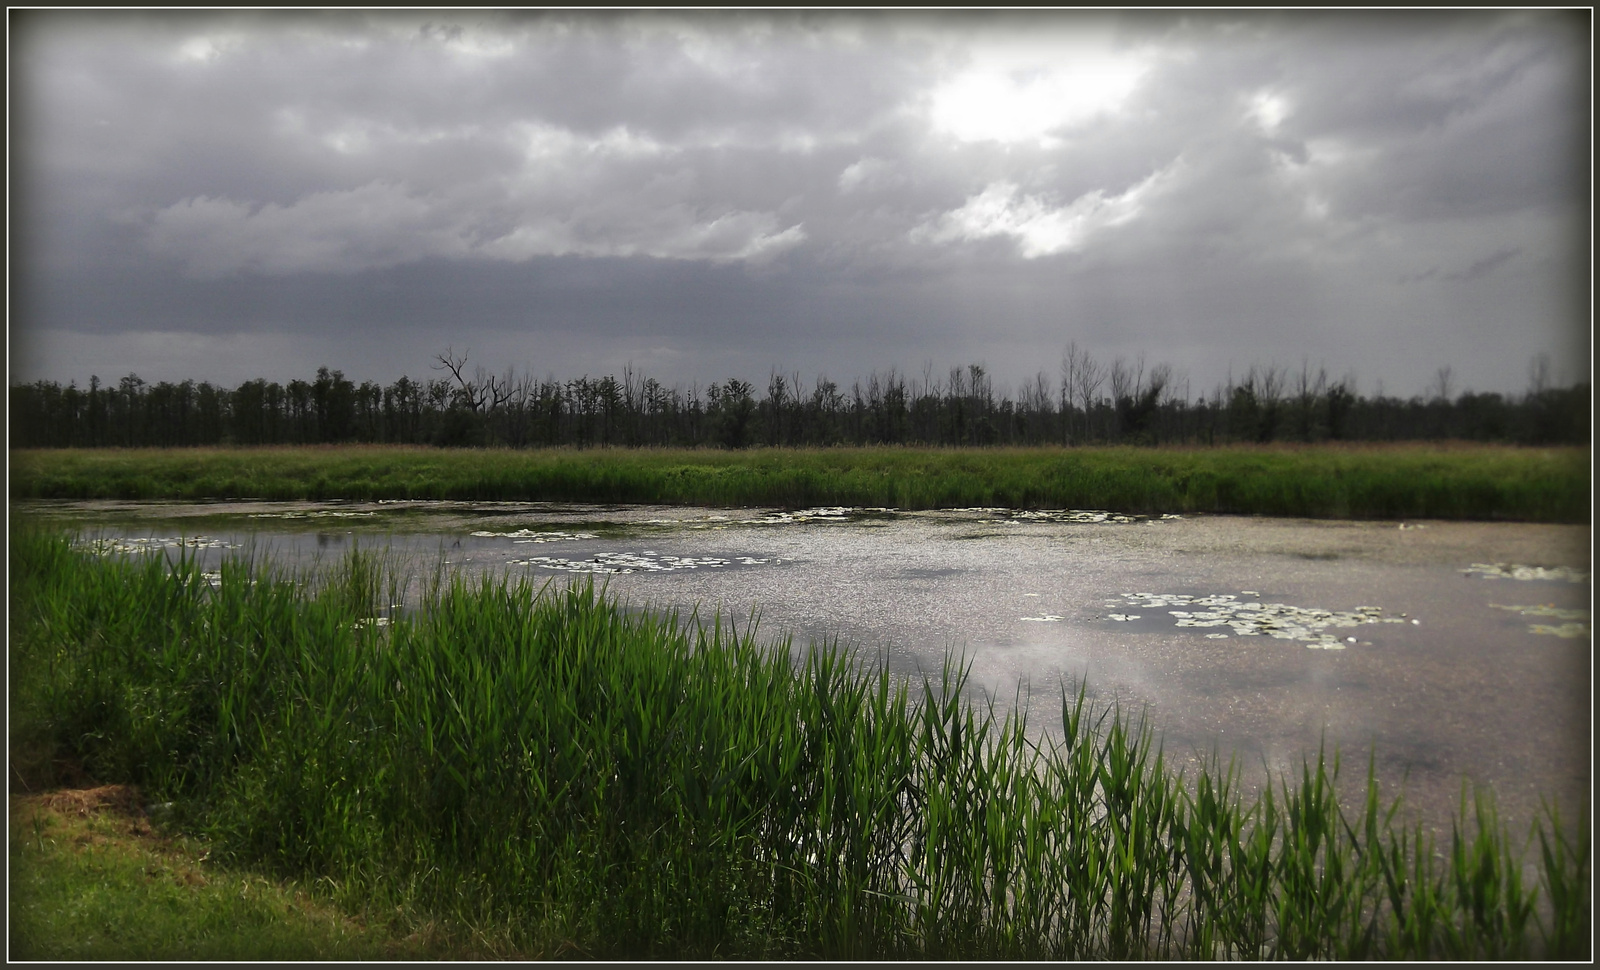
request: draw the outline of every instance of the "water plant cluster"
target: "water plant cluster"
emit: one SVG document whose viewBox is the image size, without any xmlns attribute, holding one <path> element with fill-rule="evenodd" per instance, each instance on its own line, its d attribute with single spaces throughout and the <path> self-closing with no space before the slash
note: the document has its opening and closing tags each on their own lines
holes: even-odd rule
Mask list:
<svg viewBox="0 0 1600 970">
<path fill-rule="evenodd" d="M 1489 607 L 1516 613 L 1521 616 L 1560 620 L 1559 624 L 1532 622 L 1528 628 L 1530 633 L 1555 636 L 1565 639 L 1587 638 L 1591 635 L 1589 610 L 1557 607 L 1550 604 L 1518 605 L 1493 604 Z"/>
<path fill-rule="evenodd" d="M 1405 616 L 1384 616 L 1381 607 L 1359 606 L 1352 610 L 1339 611 L 1303 607 L 1282 603 L 1264 603 L 1253 599 L 1241 600 L 1234 594 L 1201 595 L 1160 593 L 1124 593 L 1126 605 L 1149 610 L 1161 610 L 1174 618 L 1174 626 L 1182 628 L 1218 628 L 1218 632 L 1207 634 L 1207 638 L 1224 639 L 1233 636 L 1265 636 L 1277 639 L 1303 641 L 1308 648 L 1340 650 L 1357 639 L 1353 636 L 1342 639 L 1338 634 L 1325 632 L 1330 629 L 1344 629 L 1379 623 L 1416 624 L 1420 621 Z M 1141 619 L 1139 615 L 1111 612 L 1109 619 L 1123 622 Z M 1219 632 L 1226 627 L 1231 633 Z"/>
<path fill-rule="evenodd" d="M 233 449 L 77 449 L 11 452 L 11 499 L 174 499 L 534 501 L 684 505 L 802 510 L 853 507 L 862 515 L 877 509 L 1103 510 L 1093 515 L 1220 513 L 1352 518 L 1512 519 L 1588 523 L 1592 505 L 1588 448 L 1525 449 L 1506 446 L 1413 444 L 1207 448 L 944 449 L 922 448 L 755 449 L 746 451 L 628 449 L 458 450 L 388 446 Z"/>
<path fill-rule="evenodd" d="M 721 568 L 736 562 L 745 566 L 770 564 L 779 561 L 774 559 L 742 556 L 731 559 L 713 556 L 690 556 L 662 555 L 649 550 L 638 553 L 621 552 L 613 553 L 598 553 L 587 559 L 578 560 L 543 556 L 509 560 L 510 565 L 524 565 L 581 574 L 629 574 L 637 572 L 667 572 L 705 568 Z"/>
<path fill-rule="evenodd" d="M 768 644 L 717 619 L 626 610 L 588 584 L 554 586 L 434 569 L 418 576 L 359 549 L 321 572 L 289 575 L 235 552 L 210 583 L 187 548 L 156 556 L 91 556 L 63 536 L 20 527 L 11 536 L 11 757 L 14 774 L 39 788 L 64 766 L 171 801 L 173 823 L 210 840 L 212 863 L 251 867 L 330 887 L 344 905 L 378 920 L 446 920 L 522 954 L 657 957 L 1155 957 L 1241 958 L 1588 957 L 1590 953 L 1590 846 L 1582 811 L 1575 826 L 1553 805 L 1528 837 L 1506 830 L 1482 792 L 1438 841 L 1381 796 L 1369 768 L 1364 796 L 1339 798 L 1340 761 L 1320 755 L 1246 800 L 1237 766 L 1215 757 L 1192 778 L 1175 773 L 1147 725 L 1064 686 L 1052 734 L 972 700 L 959 662 L 924 680 L 900 679 L 834 645 Z M 414 612 L 391 609 L 412 577 L 426 588 Z"/>
<path fill-rule="evenodd" d="M 12 444 L 25 447 L 120 447 L 350 443 L 533 447 L 590 446 L 724 447 L 913 444 L 954 446 L 1348 441 L 1461 439 L 1529 444 L 1582 443 L 1589 439 L 1590 386 L 1550 387 L 1547 362 L 1534 362 L 1524 395 L 1455 393 L 1446 368 L 1429 394 L 1408 398 L 1357 395 L 1353 378 L 1255 365 L 1243 375 L 1196 397 L 1171 366 L 1119 359 L 1102 364 L 1073 345 L 1063 359 L 1058 380 L 1041 371 L 1013 393 L 997 387 L 980 363 L 910 377 L 893 369 L 843 387 L 820 375 L 808 388 L 797 374 L 770 373 L 765 389 L 737 378 L 707 386 L 671 387 L 636 373 L 565 381 L 466 370 L 466 358 L 440 355 L 437 378 L 356 385 L 340 371 L 321 367 L 311 381 L 248 381 L 232 389 L 192 381 L 148 383 L 132 374 L 104 387 L 96 376 L 86 389 L 49 381 L 11 385 Z"/>
<path fill-rule="evenodd" d="M 598 538 L 597 534 L 585 532 L 572 532 L 545 530 L 520 529 L 509 532 L 497 532 L 486 530 L 478 530 L 470 533 L 473 537 L 494 538 L 509 538 L 520 544 L 540 544 L 552 542 L 594 540 Z"/>
<path fill-rule="evenodd" d="M 201 535 L 189 536 L 115 537 L 99 537 L 87 540 L 85 544 L 91 551 L 104 555 L 149 552 L 180 548 L 197 549 L 226 549 L 237 548 L 237 544 L 224 539 Z"/>
<path fill-rule="evenodd" d="M 1465 574 L 1490 579 L 1504 579 L 1550 581 L 1562 581 L 1572 583 L 1583 583 L 1589 581 L 1590 575 L 1588 571 L 1565 566 L 1543 566 L 1508 563 L 1474 563 L 1460 571 Z"/>
</svg>

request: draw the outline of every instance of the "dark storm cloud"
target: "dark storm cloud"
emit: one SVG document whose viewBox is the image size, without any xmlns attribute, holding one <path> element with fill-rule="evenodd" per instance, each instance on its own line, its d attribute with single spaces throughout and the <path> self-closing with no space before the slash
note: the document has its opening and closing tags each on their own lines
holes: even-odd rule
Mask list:
<svg viewBox="0 0 1600 970">
<path fill-rule="evenodd" d="M 1416 391 L 1442 363 L 1476 386 L 1517 390 L 1531 354 L 1550 352 L 1587 377 L 1587 13 L 1288 15 L 768 15 L 467 13 L 194 15 L 13 11 L 13 375 L 85 379 L 91 368 L 119 367 L 153 378 L 286 378 L 321 362 L 380 380 L 419 370 L 444 344 L 474 345 L 494 360 L 570 375 L 647 362 L 664 380 L 709 380 L 796 367 L 848 379 L 872 368 L 983 360 L 1011 380 L 1047 370 L 1072 338 L 1104 355 L 1150 353 L 1189 369 L 1198 389 L 1252 362 L 1309 360 Z"/>
</svg>

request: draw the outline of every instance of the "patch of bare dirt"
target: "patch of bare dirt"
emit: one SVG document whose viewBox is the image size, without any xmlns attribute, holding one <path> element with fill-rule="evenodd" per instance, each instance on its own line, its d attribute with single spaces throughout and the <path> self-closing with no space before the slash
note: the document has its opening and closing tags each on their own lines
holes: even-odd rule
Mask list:
<svg viewBox="0 0 1600 970">
<path fill-rule="evenodd" d="M 92 819 L 111 829 L 118 836 L 146 841 L 152 848 L 165 841 L 153 829 L 144 809 L 139 788 L 131 785 L 112 784 L 83 788 L 61 788 L 34 794 L 11 794 L 10 810 L 14 823 L 32 824 L 36 821 L 68 823 L 76 841 L 87 844 L 101 841 L 103 836 L 82 824 Z"/>
<path fill-rule="evenodd" d="M 60 813 L 87 817 L 92 814 L 108 811 L 120 815 L 143 815 L 137 786 L 113 784 L 84 789 L 64 789 L 43 793 L 37 797 L 40 804 Z"/>
</svg>

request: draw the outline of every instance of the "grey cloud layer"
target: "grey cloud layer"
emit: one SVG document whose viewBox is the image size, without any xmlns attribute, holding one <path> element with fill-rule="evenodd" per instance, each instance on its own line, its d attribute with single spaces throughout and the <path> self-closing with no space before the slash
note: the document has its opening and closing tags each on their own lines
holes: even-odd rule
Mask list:
<svg viewBox="0 0 1600 970">
<path fill-rule="evenodd" d="M 326 280 L 401 271 L 436 280 L 471 266 L 521 268 L 565 292 L 577 263 L 660 260 L 707 267 L 686 275 L 708 287 L 852 292 L 850 313 L 883 321 L 885 342 L 954 286 L 1012 305 L 1005 340 L 1046 340 L 1020 303 L 1100 309 L 1114 317 L 1128 279 L 1148 279 L 1115 330 L 1129 345 L 1234 340 L 1240 356 L 1265 335 L 1283 357 L 1341 343 L 1321 332 L 1373 315 L 1429 327 L 1415 353 L 1448 344 L 1462 305 L 1543 315 L 1542 345 L 1571 340 L 1574 307 L 1532 293 L 1571 287 L 1587 261 L 1573 251 L 1574 209 L 1587 210 L 1587 20 L 1570 14 L 1163 17 L 443 15 L 121 15 L 13 13 L 15 167 L 27 200 L 14 224 L 28 243 L 20 285 L 34 327 L 80 331 L 147 328 L 82 286 L 84 278 L 158 277 L 175 303 L 263 281 L 323 293 Z M 695 334 L 645 310 L 594 326 L 691 344 Z M 502 331 L 538 325 L 485 301 L 460 308 Z M 367 333 L 427 319 L 348 312 L 339 325 Z M 1502 338 L 1462 372 L 1490 374 L 1511 340 Z M 269 327 L 258 310 L 211 323 L 213 329 Z M 788 337 L 753 326 L 751 348 Z M 572 299 L 565 326 L 582 328 L 583 300 Z M 1303 321 L 1284 324 L 1280 306 L 1299 304 Z M 324 318 L 338 298 L 306 297 Z M 1460 287 L 1500 287 L 1488 301 Z M 930 333 L 960 326 L 930 319 Z"/>
</svg>

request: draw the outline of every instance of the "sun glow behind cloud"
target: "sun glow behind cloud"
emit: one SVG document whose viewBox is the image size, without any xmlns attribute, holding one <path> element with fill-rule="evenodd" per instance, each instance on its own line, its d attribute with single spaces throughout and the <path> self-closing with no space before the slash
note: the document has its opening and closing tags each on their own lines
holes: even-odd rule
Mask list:
<svg viewBox="0 0 1600 970">
<path fill-rule="evenodd" d="M 1048 38 L 1031 42 L 1018 39 L 976 47 L 971 66 L 931 92 L 930 119 L 934 129 L 964 142 L 992 141 L 1008 144 L 1034 141 L 1048 147 L 1056 143 L 1058 132 L 1119 109 L 1149 70 L 1149 57 L 1136 51 L 1114 51 L 1090 38 Z"/>
<path fill-rule="evenodd" d="M 1266 132 L 1272 132 L 1283 122 L 1290 112 L 1290 106 L 1286 98 L 1281 95 L 1266 91 L 1256 93 L 1250 100 L 1247 111 L 1250 117 Z"/>
<path fill-rule="evenodd" d="M 233 33 L 213 33 L 192 36 L 183 41 L 178 47 L 176 54 L 178 62 L 189 64 L 204 64 L 213 62 L 244 45 L 242 38 Z"/>
</svg>

